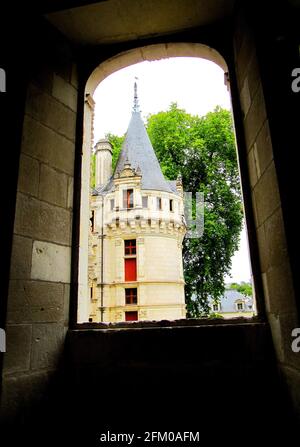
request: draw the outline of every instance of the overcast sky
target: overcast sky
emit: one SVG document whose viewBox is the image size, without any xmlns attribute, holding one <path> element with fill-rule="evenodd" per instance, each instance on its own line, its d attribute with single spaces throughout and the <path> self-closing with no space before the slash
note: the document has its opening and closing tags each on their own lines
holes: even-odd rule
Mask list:
<svg viewBox="0 0 300 447">
<path fill-rule="evenodd" d="M 127 67 L 111 75 L 102 81 L 97 88 L 94 95 L 95 102 L 94 143 L 110 132 L 121 136 L 126 132 L 131 114 L 133 102 L 133 86 L 136 76 L 138 80 L 138 94 L 141 112 L 145 122 L 147 115 L 167 110 L 171 102 L 177 102 L 178 106 L 190 113 L 201 116 L 214 109 L 217 104 L 230 110 L 231 106 L 230 97 L 224 82 L 224 74 L 222 69 L 212 62 L 197 58 L 172 58 L 153 62 L 147 61 Z M 226 278 L 226 282 L 235 281 L 249 281 L 251 276 L 249 264 L 248 246 L 245 228 L 241 235 L 240 250 L 233 256 L 231 278 Z"/>
</svg>

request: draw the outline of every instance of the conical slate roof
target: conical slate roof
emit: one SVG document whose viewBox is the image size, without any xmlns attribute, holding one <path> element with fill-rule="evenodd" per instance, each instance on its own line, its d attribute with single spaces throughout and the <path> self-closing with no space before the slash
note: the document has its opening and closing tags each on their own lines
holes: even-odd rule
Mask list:
<svg viewBox="0 0 300 447">
<path fill-rule="evenodd" d="M 132 115 L 126 135 L 117 163 L 114 174 L 110 179 L 106 185 L 99 187 L 94 190 L 94 194 L 106 194 L 114 189 L 113 178 L 116 173 L 120 173 L 124 168 L 125 164 L 130 163 L 131 167 L 135 169 L 139 168 L 140 172 L 138 174 L 142 176 L 141 183 L 141 189 L 164 191 L 169 192 L 177 192 L 168 180 L 165 179 L 161 170 L 160 166 L 141 117 L 138 103 L 137 90 L 137 86 L 135 82 L 134 87 L 134 103 Z"/>
<path fill-rule="evenodd" d="M 139 166 L 142 176 L 141 185 L 142 189 L 157 190 L 162 191 L 173 192 L 163 175 L 157 158 L 144 125 L 139 111 L 134 110 L 130 122 L 128 129 L 115 170 L 115 173 L 123 171 L 125 163 L 130 163 L 132 168 L 137 169 Z"/>
</svg>

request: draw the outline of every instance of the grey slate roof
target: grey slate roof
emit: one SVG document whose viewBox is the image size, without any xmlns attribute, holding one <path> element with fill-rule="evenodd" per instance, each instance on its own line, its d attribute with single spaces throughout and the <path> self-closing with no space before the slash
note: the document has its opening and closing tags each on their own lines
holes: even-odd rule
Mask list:
<svg viewBox="0 0 300 447">
<path fill-rule="evenodd" d="M 224 296 L 221 297 L 220 302 L 220 313 L 225 312 L 237 312 L 235 304 L 237 300 L 241 300 L 245 302 L 245 307 L 246 305 L 245 311 L 251 311 L 252 309 L 253 303 L 253 299 L 249 297 L 245 297 L 244 295 L 239 292 L 235 290 L 229 289 L 230 290 L 226 290 Z M 213 304 L 213 299 L 209 298 L 209 303 Z"/>
<path fill-rule="evenodd" d="M 176 182 L 177 184 L 176 180 L 169 180 L 167 181 L 169 185 L 169 186 L 173 193 L 178 194 L 178 189 L 177 191 Z"/>
<path fill-rule="evenodd" d="M 131 164 L 132 168 L 137 169 L 139 166 L 142 176 L 141 185 L 142 189 L 164 191 L 169 192 L 178 193 L 174 185 L 164 178 L 162 171 L 146 130 L 139 111 L 133 111 L 132 115 L 126 135 L 114 173 L 122 171 L 126 162 Z M 113 190 L 113 175 L 105 186 L 99 187 L 94 190 L 94 194 L 104 194 Z"/>
<path fill-rule="evenodd" d="M 148 189 L 171 192 L 172 191 L 168 183 L 163 176 L 159 163 L 154 151 L 140 114 L 141 113 L 133 111 L 126 136 L 116 167 L 115 172 L 121 171 L 124 167 L 126 161 L 128 160 L 132 168 L 140 168 L 142 177 L 142 189 Z"/>
</svg>

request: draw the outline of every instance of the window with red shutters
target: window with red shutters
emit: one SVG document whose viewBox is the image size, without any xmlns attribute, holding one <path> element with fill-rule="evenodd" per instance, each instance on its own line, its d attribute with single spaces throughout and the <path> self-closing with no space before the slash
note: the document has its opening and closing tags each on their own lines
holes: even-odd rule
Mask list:
<svg viewBox="0 0 300 447">
<path fill-rule="evenodd" d="M 125 281 L 136 281 L 137 277 L 136 260 L 136 258 L 126 258 L 125 261 Z"/>
<path fill-rule="evenodd" d="M 136 311 L 127 311 L 129 312 L 125 312 L 125 321 L 138 321 L 138 312 Z"/>
<path fill-rule="evenodd" d="M 126 240 L 124 241 L 125 249 L 125 256 L 136 255 L 136 241 L 135 239 L 133 240 Z"/>
<path fill-rule="evenodd" d="M 125 301 L 126 305 L 137 304 L 137 288 L 127 288 L 129 289 L 125 289 Z"/>
</svg>

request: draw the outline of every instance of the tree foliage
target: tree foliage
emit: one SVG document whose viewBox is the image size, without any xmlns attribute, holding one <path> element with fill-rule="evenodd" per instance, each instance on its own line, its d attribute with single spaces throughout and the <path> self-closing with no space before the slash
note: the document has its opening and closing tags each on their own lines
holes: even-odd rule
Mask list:
<svg viewBox="0 0 300 447">
<path fill-rule="evenodd" d="M 193 116 L 178 108 L 174 102 L 168 110 L 148 117 L 148 133 L 161 165 L 163 172 L 168 179 L 176 179 L 178 173 L 182 175 L 184 190 L 194 194 L 198 191 L 203 193 L 205 198 L 204 219 L 204 232 L 202 238 L 184 239 L 183 250 L 184 273 L 186 284 L 185 289 L 188 317 L 199 317 L 209 314 L 208 299 L 209 295 L 217 301 L 225 291 L 224 276 L 230 273 L 231 265 L 231 259 L 238 246 L 243 216 L 239 176 L 232 120 L 230 112 L 219 107 L 203 117 Z"/>
<path fill-rule="evenodd" d="M 118 160 L 122 145 L 125 138 L 125 136 L 117 136 L 110 133 L 109 133 L 105 135 L 105 138 L 109 141 L 112 146 L 113 151 L 112 158 L 112 171 L 114 172 L 115 167 Z"/>
<path fill-rule="evenodd" d="M 253 293 L 252 286 L 250 283 L 243 282 L 239 283 L 232 282 L 229 287 L 232 290 L 237 290 L 237 291 L 245 296 L 247 296 L 252 297 Z"/>
</svg>

